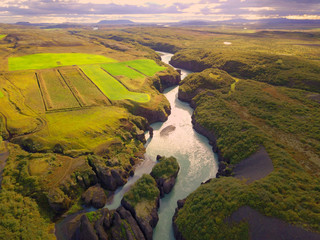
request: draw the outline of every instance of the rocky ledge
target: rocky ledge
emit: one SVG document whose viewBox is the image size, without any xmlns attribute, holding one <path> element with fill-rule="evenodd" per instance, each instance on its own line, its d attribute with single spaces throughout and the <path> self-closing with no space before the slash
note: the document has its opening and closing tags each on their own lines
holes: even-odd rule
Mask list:
<svg viewBox="0 0 320 240">
<path fill-rule="evenodd" d="M 151 173 L 150 174 L 155 180 L 157 184 L 158 188 L 160 192 L 160 198 L 164 197 L 164 194 L 166 194 L 170 193 L 173 188 L 174 187 L 177 176 L 180 169 L 179 165 L 176 159 L 177 158 L 171 157 L 167 158 L 158 156 L 157 159 L 159 161 L 153 168 Z"/>
<path fill-rule="evenodd" d="M 182 234 L 179 230 L 177 226 L 175 221 L 178 215 L 178 213 L 179 209 L 180 209 L 184 206 L 186 199 L 182 199 L 184 200 L 178 200 L 177 203 L 178 207 L 175 209 L 175 213 L 172 219 L 173 228 L 174 234 L 176 240 L 185 240 L 182 235 Z"/>
</svg>

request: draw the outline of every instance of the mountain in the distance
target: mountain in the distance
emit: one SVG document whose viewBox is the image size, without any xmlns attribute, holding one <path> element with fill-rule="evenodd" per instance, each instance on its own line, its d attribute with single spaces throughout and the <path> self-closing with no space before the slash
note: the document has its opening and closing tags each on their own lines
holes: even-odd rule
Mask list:
<svg viewBox="0 0 320 240">
<path fill-rule="evenodd" d="M 130 20 L 100 20 L 102 21 L 98 22 L 98 24 L 107 24 L 111 25 L 120 24 L 122 25 L 127 24 L 134 24 L 134 22 Z"/>
</svg>

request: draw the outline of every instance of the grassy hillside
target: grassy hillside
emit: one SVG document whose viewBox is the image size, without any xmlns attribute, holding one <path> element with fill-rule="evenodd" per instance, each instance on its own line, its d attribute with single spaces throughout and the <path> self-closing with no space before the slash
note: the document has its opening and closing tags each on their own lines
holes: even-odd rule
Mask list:
<svg viewBox="0 0 320 240">
<path fill-rule="evenodd" d="M 221 177 L 201 186 L 187 198 L 184 206 L 179 212 L 176 223 L 185 239 L 211 239 L 213 235 L 217 239 L 248 239 L 248 226 L 244 224 L 230 226 L 223 221 L 241 206 L 248 205 L 268 216 L 274 216 L 293 224 L 301 226 L 309 230 L 320 232 L 318 223 L 320 218 L 319 189 L 320 156 L 319 113 L 319 103 L 308 98 L 310 92 L 275 86 L 248 80 L 240 80 L 235 85 L 235 89 L 230 95 L 229 88 L 203 91 L 193 98 L 193 103 L 196 108 L 193 117 L 195 121 L 217 137 L 217 146 L 226 163 L 231 170 L 235 164 L 255 153 L 261 145 L 265 147 L 274 165 L 274 171 L 266 177 L 248 185 L 243 181 L 233 178 Z"/>
</svg>

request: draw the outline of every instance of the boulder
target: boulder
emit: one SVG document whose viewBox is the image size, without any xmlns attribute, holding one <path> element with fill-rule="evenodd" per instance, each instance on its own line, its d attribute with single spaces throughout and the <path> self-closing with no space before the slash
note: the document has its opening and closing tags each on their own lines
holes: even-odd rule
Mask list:
<svg viewBox="0 0 320 240">
<path fill-rule="evenodd" d="M 96 184 L 96 185 L 89 188 L 82 194 L 82 198 L 87 206 L 91 206 L 91 205 L 96 208 L 101 208 L 105 206 L 107 199 L 107 197 L 104 191 L 99 184 Z"/>
</svg>

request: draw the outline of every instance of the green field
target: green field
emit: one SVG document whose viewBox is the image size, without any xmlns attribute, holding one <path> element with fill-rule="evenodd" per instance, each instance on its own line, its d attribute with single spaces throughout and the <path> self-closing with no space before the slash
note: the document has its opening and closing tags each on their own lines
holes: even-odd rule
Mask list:
<svg viewBox="0 0 320 240">
<path fill-rule="evenodd" d="M 42 92 L 45 88 L 48 94 L 49 95 L 43 94 L 46 99 L 48 108 L 58 109 L 80 107 L 79 104 L 76 99 L 73 95 L 69 88 L 56 70 L 49 69 L 51 70 L 46 70 L 41 72 L 41 74 L 40 79 L 42 76 L 41 85 Z"/>
<path fill-rule="evenodd" d="M 18 57 L 9 57 L 9 71 L 21 70 L 34 69 L 44 69 L 57 67 L 61 66 L 76 65 L 80 65 L 100 63 L 117 62 L 116 60 L 100 55 L 87 54 L 79 53 L 41 53 L 39 54 L 35 54 Z"/>
<path fill-rule="evenodd" d="M 0 91 L 0 98 L 4 97 L 4 93 L 3 95 L 2 91 Z"/>
<path fill-rule="evenodd" d="M 107 99 L 91 81 L 77 68 L 71 67 L 73 68 L 64 68 L 59 70 L 59 71 L 65 80 L 71 88 L 73 92 L 82 105 L 86 106 L 99 105 L 102 103 L 106 104 L 110 104 L 109 103 Z"/>
<path fill-rule="evenodd" d="M 94 82 L 107 97 L 111 100 L 119 100 L 128 99 L 139 102 L 144 103 L 142 102 L 147 102 L 150 100 L 150 96 L 148 94 L 142 93 L 131 92 L 126 88 L 118 81 L 102 69 L 97 65 L 87 65 L 85 66 L 81 66 L 81 68 L 86 75 Z"/>
<path fill-rule="evenodd" d="M 152 76 L 158 72 L 166 69 L 166 67 L 160 66 L 153 61 L 154 60 L 146 59 L 136 59 L 138 60 L 134 60 L 121 63 L 124 64 L 137 70 L 145 75 L 150 76 Z"/>
<path fill-rule="evenodd" d="M 1 40 L 7 36 L 8 35 L 3 34 L 1 35 L 0 36 L 0 40 Z"/>
<path fill-rule="evenodd" d="M 114 76 L 125 76 L 132 79 L 144 78 L 146 77 L 142 74 L 128 67 L 126 62 L 120 62 L 118 63 L 102 64 L 101 67 L 105 69 L 107 71 Z"/>
</svg>

